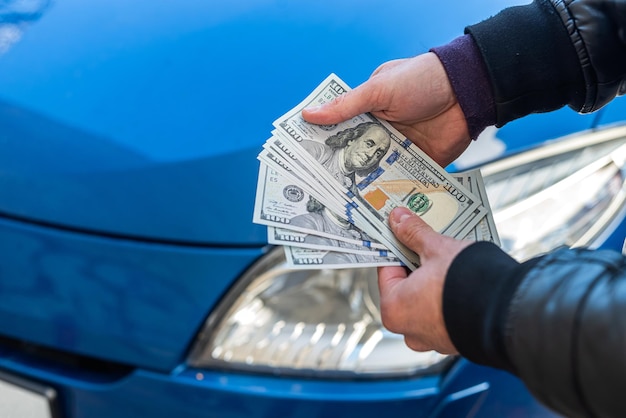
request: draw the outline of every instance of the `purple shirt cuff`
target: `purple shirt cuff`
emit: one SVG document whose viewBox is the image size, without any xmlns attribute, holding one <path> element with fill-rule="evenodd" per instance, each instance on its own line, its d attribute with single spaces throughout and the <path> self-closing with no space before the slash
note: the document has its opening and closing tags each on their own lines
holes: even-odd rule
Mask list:
<svg viewBox="0 0 626 418">
<path fill-rule="evenodd" d="M 492 89 L 486 68 L 479 51 L 471 36 L 466 34 L 457 38 L 445 45 L 433 48 L 430 51 L 436 54 L 444 67 L 460 106 L 465 116 L 470 136 L 473 140 L 487 127 L 496 124 L 496 111 Z"/>
</svg>

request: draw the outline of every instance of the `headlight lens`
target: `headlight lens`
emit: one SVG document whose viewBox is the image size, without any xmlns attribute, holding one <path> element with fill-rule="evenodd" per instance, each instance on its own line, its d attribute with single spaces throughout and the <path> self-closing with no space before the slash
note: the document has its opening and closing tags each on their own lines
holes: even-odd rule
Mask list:
<svg viewBox="0 0 626 418">
<path fill-rule="evenodd" d="M 403 337 L 385 330 L 380 320 L 376 269 L 318 270 L 289 270 L 284 268 L 284 250 L 276 247 L 245 274 L 206 323 L 190 355 L 189 364 L 201 368 L 212 367 L 325 377 L 376 377 L 438 372 L 448 358 L 435 352 L 419 353 L 406 348 Z"/>
<path fill-rule="evenodd" d="M 625 184 L 626 162 L 626 126 L 618 126 L 573 136 L 481 167 L 487 192 L 503 248 L 520 261 L 551 250 L 559 246 L 592 246 L 615 228 L 613 223 L 622 219 L 625 211 L 626 188 Z"/>
</svg>

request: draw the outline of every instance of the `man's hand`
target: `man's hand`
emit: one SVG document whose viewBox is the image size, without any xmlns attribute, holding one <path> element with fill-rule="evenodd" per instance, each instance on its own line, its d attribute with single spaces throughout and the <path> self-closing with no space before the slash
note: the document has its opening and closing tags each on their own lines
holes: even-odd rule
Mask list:
<svg viewBox="0 0 626 418">
<path fill-rule="evenodd" d="M 448 335 L 443 318 L 442 301 L 443 286 L 447 271 L 454 258 L 466 247 L 472 243 L 468 241 L 460 241 L 437 233 L 420 218 L 405 207 L 400 207 L 393 210 L 389 219 L 391 228 L 397 238 L 420 256 L 421 266 L 407 276 L 407 270 L 402 267 L 380 267 L 378 271 L 382 320 L 384 326 L 392 332 L 404 335 L 407 346 L 416 351 L 434 350 L 446 354 L 452 354 L 457 352 Z"/>
<path fill-rule="evenodd" d="M 412 58 L 392 61 L 382 64 L 372 75 L 368 81 L 324 106 L 306 109 L 302 113 L 305 120 L 317 124 L 332 124 L 344 121 L 363 113 L 370 112 L 377 117 L 387 120 L 439 164 L 444 167 L 455 160 L 467 147 L 471 143 L 465 118 L 453 92 L 442 64 L 433 53 L 427 53 Z"/>
<path fill-rule="evenodd" d="M 306 109 L 301 113 L 306 121 L 317 124 L 332 124 L 341 122 L 368 111 L 377 117 L 387 120 L 439 164 L 445 166 L 452 162 L 465 150 L 471 141 L 464 115 L 456 99 L 442 64 L 433 53 L 427 53 L 413 58 L 391 61 L 380 66 L 366 82 L 329 103 L 320 107 Z M 381 267 L 378 271 L 383 325 L 392 332 L 403 334 L 407 345 L 417 351 L 433 350 L 449 354 L 457 352 L 448 335 L 443 318 L 442 303 L 443 286 L 447 271 L 452 261 L 470 242 L 459 241 L 437 233 L 420 218 L 405 208 L 395 208 L 389 219 L 391 228 L 397 238 L 420 256 L 421 266 L 409 275 L 404 267 Z"/>
</svg>

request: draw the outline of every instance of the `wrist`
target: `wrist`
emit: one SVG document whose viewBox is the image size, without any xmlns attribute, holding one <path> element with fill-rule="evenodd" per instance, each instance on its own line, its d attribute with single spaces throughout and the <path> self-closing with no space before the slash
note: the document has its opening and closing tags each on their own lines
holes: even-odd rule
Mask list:
<svg viewBox="0 0 626 418">
<path fill-rule="evenodd" d="M 525 5 L 510 7 L 483 21 L 467 27 L 464 32 L 470 35 L 481 56 L 481 60 L 485 66 L 493 93 L 496 111 L 496 126 L 502 126 L 511 121 L 532 113 L 542 113 L 558 109 L 568 104 L 576 110 L 584 110 L 585 83 L 576 49 L 570 38 L 570 32 L 577 28 L 567 27 L 559 14 L 555 10 L 554 2 L 547 0 L 537 0 Z"/>
<path fill-rule="evenodd" d="M 431 52 L 435 54 L 442 64 L 454 94 L 465 117 L 470 137 L 474 140 L 488 126 L 494 125 L 496 121 L 496 109 L 493 95 L 487 71 L 477 47 L 469 35 L 464 35 L 443 46 L 432 48 Z"/>
<path fill-rule="evenodd" d="M 443 311 L 446 328 L 454 345 L 463 356 L 476 363 L 516 372 L 510 360 L 504 344 L 506 320 L 508 316 L 508 308 L 518 286 L 528 271 L 539 259 L 534 259 L 521 264 L 509 256 L 497 246 L 488 242 L 478 242 L 472 244 L 459 253 L 452 263 L 447 273 L 443 293 Z"/>
</svg>

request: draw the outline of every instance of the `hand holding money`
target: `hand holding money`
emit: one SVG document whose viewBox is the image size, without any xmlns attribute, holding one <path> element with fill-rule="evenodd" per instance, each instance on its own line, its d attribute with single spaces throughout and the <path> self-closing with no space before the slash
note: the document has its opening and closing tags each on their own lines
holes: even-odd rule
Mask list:
<svg viewBox="0 0 626 418">
<path fill-rule="evenodd" d="M 269 226 L 269 243 L 285 244 L 288 261 L 298 267 L 339 268 L 362 266 L 403 265 L 415 270 L 420 264 L 418 256 L 395 237 L 388 223 L 389 214 L 396 206 L 408 207 L 438 232 L 452 237 L 498 241 L 486 202 L 479 172 L 452 176 L 387 122 L 368 114 L 361 114 L 335 125 L 313 125 L 303 120 L 301 113 L 305 107 L 329 102 L 350 90 L 334 73 L 326 79 L 301 103 L 274 122 L 275 129 L 259 155 L 261 163 L 253 221 Z"/>
<path fill-rule="evenodd" d="M 435 350 L 444 354 L 454 354 L 458 352 L 450 339 L 443 317 L 442 295 L 446 274 L 452 262 L 460 252 L 469 245 L 470 241 L 457 240 L 436 233 L 417 216 L 405 208 L 398 208 L 391 214 L 390 225 L 400 240 L 421 255 L 422 266 L 409 274 L 404 268 L 390 267 L 379 269 L 380 305 L 384 326 L 391 332 L 403 335 L 406 345 L 416 351 Z"/>
<path fill-rule="evenodd" d="M 382 64 L 372 75 L 368 81 L 355 88 L 336 102 L 330 102 L 327 106 L 303 109 L 303 116 L 310 123 L 325 125 L 339 123 L 363 113 L 370 113 L 377 118 L 389 121 L 405 136 L 412 139 L 415 144 L 441 166 L 446 166 L 456 159 L 470 144 L 470 136 L 463 112 L 458 104 L 440 60 L 432 53 L 425 53 L 411 58 L 394 60 Z"/>
</svg>

